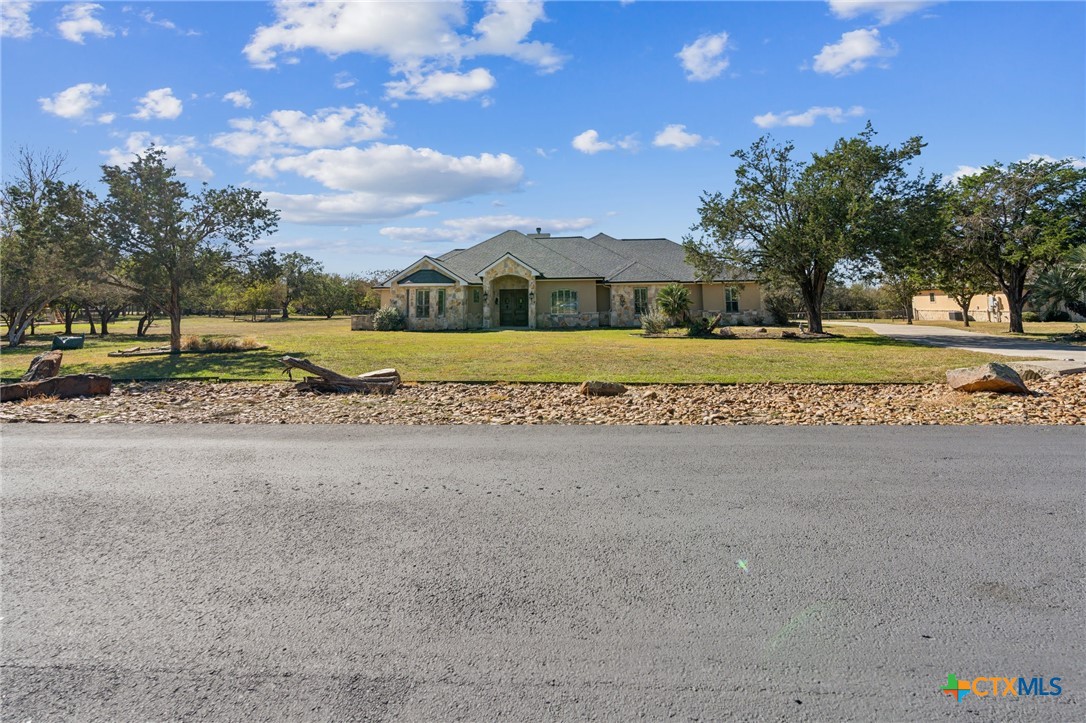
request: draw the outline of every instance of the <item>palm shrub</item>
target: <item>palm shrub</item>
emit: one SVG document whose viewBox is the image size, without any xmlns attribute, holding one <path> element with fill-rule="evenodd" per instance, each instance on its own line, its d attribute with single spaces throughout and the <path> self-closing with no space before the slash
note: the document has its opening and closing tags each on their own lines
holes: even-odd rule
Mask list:
<svg viewBox="0 0 1086 723">
<path fill-rule="evenodd" d="M 404 330 L 406 325 L 404 314 L 397 308 L 393 306 L 386 306 L 374 313 L 373 318 L 374 329 L 380 331 L 397 331 Z"/>
<path fill-rule="evenodd" d="M 1063 306 L 1080 315 L 1086 316 L 1086 259 L 1086 246 L 1077 246 L 1068 252 L 1059 263 L 1038 276 L 1032 288 L 1031 299 L 1035 307 L 1043 309 L 1043 318 L 1055 317 Z"/>
<path fill-rule="evenodd" d="M 677 283 L 671 283 L 659 290 L 656 296 L 656 304 L 661 312 L 671 318 L 680 321 L 685 320 L 687 312 L 691 304 L 690 291 L 684 286 Z"/>
</svg>

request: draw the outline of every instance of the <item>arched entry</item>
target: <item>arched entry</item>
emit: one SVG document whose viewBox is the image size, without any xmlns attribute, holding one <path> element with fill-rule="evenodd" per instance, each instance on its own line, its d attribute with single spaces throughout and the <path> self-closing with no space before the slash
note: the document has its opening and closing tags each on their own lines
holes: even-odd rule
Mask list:
<svg viewBox="0 0 1086 723">
<path fill-rule="evenodd" d="M 509 275 L 496 278 L 492 282 L 491 287 L 495 296 L 496 308 L 498 316 L 498 326 L 502 327 L 523 328 L 529 327 L 530 312 L 529 295 L 529 280 L 522 277 Z"/>
</svg>

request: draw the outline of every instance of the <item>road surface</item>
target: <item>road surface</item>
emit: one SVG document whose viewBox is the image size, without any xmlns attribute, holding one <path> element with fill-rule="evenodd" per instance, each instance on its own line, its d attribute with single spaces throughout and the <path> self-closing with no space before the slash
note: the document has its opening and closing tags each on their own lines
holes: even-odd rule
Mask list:
<svg viewBox="0 0 1086 723">
<path fill-rule="evenodd" d="M 698 428 L 9 425 L 3 426 L 3 712 L 3 720 L 375 720 L 667 719 L 926 720 L 968 716 L 1004 720 L 1082 720 L 1086 665 L 1084 638 L 1084 434 L 1081 428 Z M 951 699 L 939 692 L 948 676 L 1061 676 L 1062 696 Z"/>
<path fill-rule="evenodd" d="M 880 335 L 898 340 L 931 346 L 956 348 L 975 352 L 1040 359 L 1086 363 L 1086 346 L 1056 343 L 1023 338 L 973 332 L 960 329 L 933 326 L 862 322 L 826 321 L 825 326 L 857 326 L 870 329 Z"/>
</svg>

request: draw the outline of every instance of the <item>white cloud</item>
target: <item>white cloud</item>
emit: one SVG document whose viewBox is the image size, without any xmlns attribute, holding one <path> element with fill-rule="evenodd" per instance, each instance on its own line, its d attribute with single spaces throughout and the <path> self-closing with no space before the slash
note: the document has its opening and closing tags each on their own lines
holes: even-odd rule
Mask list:
<svg viewBox="0 0 1086 723">
<path fill-rule="evenodd" d="M 334 88 L 342 90 L 352 87 L 358 82 L 349 72 L 342 71 L 335 74 L 333 81 Z"/>
<path fill-rule="evenodd" d="M 863 15 L 875 15 L 880 25 L 887 25 L 897 21 L 912 13 L 937 3 L 930 0 L 827 0 L 831 11 L 837 17 L 843 19 L 851 19 Z"/>
<path fill-rule="evenodd" d="M 602 151 L 608 151 L 620 148 L 626 150 L 633 151 L 638 149 L 639 144 L 634 134 L 610 141 L 601 141 L 597 130 L 589 129 L 573 138 L 571 144 L 573 148 L 587 154 L 592 155 Z"/>
<path fill-rule="evenodd" d="M 101 37 L 109 37 L 114 35 L 113 30 L 109 28 L 100 20 L 94 16 L 95 11 L 102 10 L 102 5 L 94 3 L 74 3 L 65 6 L 61 12 L 61 18 L 56 27 L 62 37 L 70 41 L 82 44 L 85 36 L 90 35 Z"/>
<path fill-rule="evenodd" d="M 725 31 L 717 34 L 706 34 L 699 37 L 694 42 L 684 46 L 676 55 L 680 60 L 682 66 L 686 72 L 687 79 L 691 81 L 707 81 L 720 75 L 729 66 L 729 60 L 724 54 L 728 47 L 728 35 Z"/>
<path fill-rule="evenodd" d="M 786 111 L 779 114 L 770 112 L 753 117 L 753 122 L 761 128 L 788 127 L 810 127 L 820 118 L 826 118 L 834 123 L 843 123 L 849 118 L 860 116 L 866 112 L 862 106 L 853 106 L 845 110 L 838 106 L 828 107 L 814 106 L 801 113 Z"/>
<path fill-rule="evenodd" d="M 228 122 L 236 130 L 216 136 L 212 142 L 214 146 L 240 156 L 262 156 L 293 152 L 300 148 L 321 148 L 378 139 L 384 136 L 390 120 L 379 110 L 363 104 L 352 106 L 320 109 L 310 116 L 299 110 L 276 110 L 258 120 L 252 118 L 234 119 Z"/>
<path fill-rule="evenodd" d="M 113 122 L 116 117 L 115 113 L 109 112 L 111 113 L 105 113 L 98 116 L 97 121 L 102 124 L 109 124 Z"/>
<path fill-rule="evenodd" d="M 41 109 L 47 113 L 60 117 L 73 120 L 85 119 L 91 110 L 100 105 L 100 97 L 109 93 L 108 87 L 104 84 L 82 83 L 68 88 L 51 96 L 38 99 Z"/>
<path fill-rule="evenodd" d="M 256 170 L 266 174 L 288 172 L 319 182 L 327 188 L 342 193 L 293 195 L 277 193 L 266 194 L 272 203 L 283 211 L 283 220 L 302 223 L 327 224 L 350 223 L 407 216 L 416 213 L 429 204 L 458 200 L 477 195 L 516 190 L 524 170 L 512 155 L 483 153 L 477 156 L 450 156 L 431 149 L 378 143 L 365 148 L 321 149 L 305 154 L 261 161 Z"/>
<path fill-rule="evenodd" d="M 592 155 L 602 151 L 614 150 L 616 146 L 612 143 L 600 141 L 598 132 L 593 129 L 589 129 L 574 137 L 571 143 L 572 147 L 584 153 Z"/>
<path fill-rule="evenodd" d="M 464 2 L 398 3 L 356 2 L 296 2 L 281 0 L 275 3 L 276 22 L 257 28 L 243 52 L 251 64 L 264 69 L 297 59 L 294 54 L 311 48 L 332 57 L 355 52 L 387 58 L 393 74 L 404 78 L 390 83 L 389 97 L 418 99 L 465 98 L 481 92 L 479 85 L 495 83 L 488 70 L 478 68 L 464 75 L 458 72 L 459 64 L 466 59 L 487 56 L 509 57 L 533 66 L 545 74 L 559 69 L 566 59 L 550 44 L 526 39 L 535 24 L 545 20 L 542 0 L 525 2 L 489 1 L 484 15 L 466 34 L 460 30 L 467 22 L 467 10 Z M 451 93 L 441 92 L 451 87 Z"/>
<path fill-rule="evenodd" d="M 666 147 L 683 150 L 701 145 L 715 145 L 715 141 L 704 138 L 700 135 L 686 132 L 686 126 L 681 124 L 670 124 L 657 133 L 652 144 L 657 147 Z"/>
<path fill-rule="evenodd" d="M 549 44 L 525 40 L 536 22 L 546 21 L 542 0 L 531 0 L 527 2 L 505 0 L 487 3 L 487 13 L 474 27 L 476 38 L 465 42 L 461 52 L 467 57 L 486 55 L 506 56 L 537 67 L 541 72 L 548 73 L 558 70 L 566 59 Z"/>
<path fill-rule="evenodd" d="M 814 59 L 813 69 L 817 72 L 840 76 L 865 69 L 872 59 L 886 58 L 896 55 L 898 51 L 896 44 L 889 40 L 885 45 L 880 38 L 878 29 L 872 28 L 845 32 L 837 43 L 825 45 Z"/>
<path fill-rule="evenodd" d="M 167 87 L 149 91 L 138 101 L 139 105 L 132 117 L 143 120 L 156 119 L 175 119 L 181 115 L 183 108 L 181 100 L 173 96 L 171 88 Z"/>
<path fill-rule="evenodd" d="M 469 217 L 445 220 L 438 228 L 389 226 L 380 229 L 379 234 L 402 243 L 432 243 L 439 242 L 465 246 L 473 244 L 509 229 L 526 231 L 530 229 L 542 228 L 549 233 L 557 233 L 582 232 L 595 224 L 595 220 L 587 217 L 575 218 L 544 218 L 508 214 L 500 215 Z"/>
<path fill-rule="evenodd" d="M 489 71 L 483 68 L 476 68 L 466 73 L 436 71 L 426 74 L 409 72 L 405 80 L 389 82 L 385 84 L 387 98 L 400 99 L 419 99 L 434 102 L 449 99 L 457 99 L 462 100 L 487 91 L 494 87 L 496 81 Z"/>
<path fill-rule="evenodd" d="M 245 90 L 240 89 L 226 93 L 223 97 L 224 101 L 232 103 L 236 108 L 250 108 L 252 104 L 251 99 Z"/>
<path fill-rule="evenodd" d="M 10 0 L 5 0 L 0 6 L 0 37 L 23 39 L 31 37 L 36 30 L 32 24 L 29 15 L 32 3 L 28 1 Z"/>
<path fill-rule="evenodd" d="M 154 136 L 147 132 L 136 132 L 128 135 L 122 147 L 115 147 L 103 152 L 107 164 L 122 166 L 130 164 L 136 154 L 141 154 L 152 145 L 164 151 L 168 162 L 176 168 L 178 176 L 203 181 L 211 178 L 213 173 L 200 156 L 195 153 L 198 145 L 195 138 L 188 136 L 175 137 L 172 142 L 166 142 L 161 136 Z"/>
</svg>

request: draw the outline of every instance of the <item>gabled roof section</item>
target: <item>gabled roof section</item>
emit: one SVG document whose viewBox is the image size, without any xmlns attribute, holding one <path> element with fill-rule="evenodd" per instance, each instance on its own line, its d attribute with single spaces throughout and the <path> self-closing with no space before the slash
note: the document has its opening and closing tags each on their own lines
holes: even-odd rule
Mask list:
<svg viewBox="0 0 1086 723">
<path fill-rule="evenodd" d="M 482 269 L 476 272 L 478 277 L 482 277 L 492 268 L 506 259 L 511 259 L 530 271 L 534 276 L 538 277 L 542 275 L 538 270 L 534 268 L 529 264 L 518 258 L 511 253 L 507 252 Z"/>
<path fill-rule="evenodd" d="M 402 278 L 398 281 L 401 285 L 410 284 L 414 284 L 431 285 L 435 284 L 444 285 L 450 285 L 458 283 L 453 278 L 433 269 L 421 268 Z"/>
<path fill-rule="evenodd" d="M 464 283 L 471 283 L 471 282 L 439 260 L 429 256 L 423 256 L 411 265 L 390 277 L 375 288 L 387 288 L 391 283 L 396 282 L 415 271 L 421 269 L 424 262 L 428 262 L 432 264 L 442 271 L 450 275 L 458 281 Z"/>
</svg>

